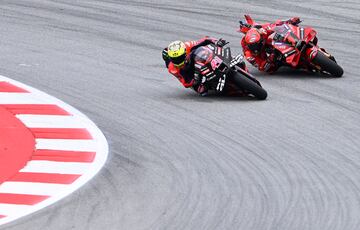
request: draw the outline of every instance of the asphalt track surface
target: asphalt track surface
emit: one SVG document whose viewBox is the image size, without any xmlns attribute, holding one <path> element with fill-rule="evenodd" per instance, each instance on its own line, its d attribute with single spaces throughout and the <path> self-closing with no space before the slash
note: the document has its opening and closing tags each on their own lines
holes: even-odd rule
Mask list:
<svg viewBox="0 0 360 230">
<path fill-rule="evenodd" d="M 9 230 L 34 229 L 220 229 L 283 230 L 355 230 L 360 228 L 360 76 L 359 72 L 360 1 L 264 1 L 102 1 L 48 1 L 2 0 L 0 4 L 0 73 L 46 92 L 63 100 L 80 110 L 96 123 L 106 136 L 110 146 L 110 156 L 103 170 L 91 181 L 79 190 L 61 201 L 32 215 L 0 228 Z M 168 75 L 161 58 L 161 49 L 171 41 L 197 39 L 204 35 L 227 38 L 234 52 L 241 52 L 239 45 L 240 34 L 236 33 L 237 22 L 244 13 L 251 13 L 256 20 L 263 21 L 300 15 L 304 25 L 311 25 L 317 28 L 320 44 L 335 56 L 345 71 L 343 78 L 337 79 L 285 70 L 270 76 L 251 70 L 270 94 L 266 102 L 245 98 L 208 97 L 202 98 L 180 86 L 176 79 Z"/>
</svg>

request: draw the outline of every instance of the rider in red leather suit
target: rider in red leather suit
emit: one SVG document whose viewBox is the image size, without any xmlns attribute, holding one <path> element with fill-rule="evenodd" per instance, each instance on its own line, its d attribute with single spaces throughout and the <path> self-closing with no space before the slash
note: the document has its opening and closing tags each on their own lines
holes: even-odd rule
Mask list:
<svg viewBox="0 0 360 230">
<path fill-rule="evenodd" d="M 263 71 L 271 73 L 277 70 L 279 67 L 276 62 L 276 58 L 274 53 L 269 49 L 273 40 L 273 30 L 276 26 L 281 25 L 287 23 L 295 25 L 299 24 L 302 21 L 297 17 L 295 17 L 285 21 L 278 20 L 274 23 L 257 24 L 253 26 L 240 22 L 240 28 L 238 31 L 245 34 L 241 41 L 241 45 L 243 48 L 244 55 L 248 62 L 250 62 L 253 66 L 257 67 L 261 71 Z M 290 40 L 289 42 L 294 42 Z"/>
</svg>

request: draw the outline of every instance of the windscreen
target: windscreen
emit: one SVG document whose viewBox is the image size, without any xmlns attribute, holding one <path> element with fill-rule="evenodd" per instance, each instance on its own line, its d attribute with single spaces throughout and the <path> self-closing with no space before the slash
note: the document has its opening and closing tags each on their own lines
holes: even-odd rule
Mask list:
<svg viewBox="0 0 360 230">
<path fill-rule="evenodd" d="M 198 48 L 197 48 L 194 53 L 194 58 L 195 62 L 205 64 L 211 61 L 213 57 L 213 52 L 209 47 L 203 46 Z"/>
<path fill-rule="evenodd" d="M 289 29 L 289 27 L 284 25 L 279 25 L 281 26 L 276 26 L 274 29 L 274 31 L 278 34 L 282 35 L 284 38 Z"/>
</svg>

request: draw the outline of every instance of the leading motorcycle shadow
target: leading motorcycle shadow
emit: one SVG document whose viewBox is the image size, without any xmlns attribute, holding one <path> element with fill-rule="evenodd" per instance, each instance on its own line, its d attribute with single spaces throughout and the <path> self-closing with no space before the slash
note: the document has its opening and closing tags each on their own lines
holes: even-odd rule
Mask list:
<svg viewBox="0 0 360 230">
<path fill-rule="evenodd" d="M 254 70 L 253 75 L 257 78 L 261 79 L 272 78 L 293 79 L 338 79 L 329 75 L 318 73 L 307 71 L 305 70 L 293 69 L 289 67 L 284 67 L 282 68 L 281 68 L 275 72 L 270 74 L 269 73 L 261 72 L 257 71 L 256 73 Z"/>
</svg>

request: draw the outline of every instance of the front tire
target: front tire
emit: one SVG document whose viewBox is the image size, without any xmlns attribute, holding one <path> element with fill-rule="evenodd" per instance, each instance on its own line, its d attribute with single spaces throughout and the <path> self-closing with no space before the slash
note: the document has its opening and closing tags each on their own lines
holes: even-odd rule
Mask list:
<svg viewBox="0 0 360 230">
<path fill-rule="evenodd" d="M 332 60 L 323 53 L 324 52 L 318 51 L 317 55 L 315 57 L 314 56 L 313 63 L 321 68 L 321 71 L 327 72 L 328 73 L 335 77 L 341 77 L 343 74 L 343 70 L 336 62 Z"/>
<path fill-rule="evenodd" d="M 232 72 L 232 77 L 234 82 L 238 88 L 246 91 L 250 94 L 254 95 L 257 99 L 264 100 L 267 98 L 267 93 L 262 87 L 252 80 L 246 77 L 235 71 Z"/>
</svg>

